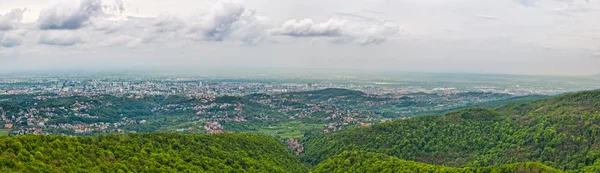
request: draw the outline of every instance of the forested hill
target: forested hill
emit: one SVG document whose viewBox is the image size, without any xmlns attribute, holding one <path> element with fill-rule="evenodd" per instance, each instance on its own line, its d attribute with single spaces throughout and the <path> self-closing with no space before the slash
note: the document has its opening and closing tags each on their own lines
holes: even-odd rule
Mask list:
<svg viewBox="0 0 600 173">
<path fill-rule="evenodd" d="M 26 136 L 0 137 L 0 172 L 308 172 L 307 168 L 302 164 L 284 147 L 278 142 L 272 138 L 261 135 L 246 134 L 192 135 L 184 135 L 161 133 L 145 134 L 113 135 L 89 137 L 39 136 Z"/>
<path fill-rule="evenodd" d="M 382 123 L 368 127 L 355 128 L 332 134 L 316 134 L 308 137 L 305 142 L 305 154 L 301 157 L 302 161 L 315 165 L 345 151 L 362 151 L 386 154 L 401 159 L 410 160 L 432 164 L 456 167 L 475 167 L 496 166 L 521 162 L 538 162 L 556 168 L 569 171 L 582 170 L 599 170 L 593 164 L 600 161 L 600 91 L 589 91 L 569 94 L 549 99 L 526 103 L 519 103 L 491 109 L 485 109 L 475 108 L 448 113 L 444 116 L 434 115 Z"/>
<path fill-rule="evenodd" d="M 531 162 L 504 165 L 500 166 L 493 166 L 474 168 L 475 167 L 457 168 L 433 165 L 400 159 L 383 154 L 366 152 L 344 152 L 341 154 L 337 155 L 322 162 L 312 169 L 311 172 L 316 173 L 347 172 L 400 172 L 410 173 L 419 172 L 453 173 L 472 173 L 476 172 L 487 173 L 513 173 L 517 172 L 524 173 L 559 173 L 563 171 L 552 168 L 539 163 Z"/>
<path fill-rule="evenodd" d="M 600 113 L 600 90 L 595 90 L 593 91 L 589 91 L 566 94 L 558 97 L 530 102 L 524 103 L 509 104 L 509 105 L 499 107 L 494 110 L 505 114 L 512 115 L 512 114 L 525 115 L 529 114 L 534 115 L 583 115 L 596 114 Z"/>
</svg>

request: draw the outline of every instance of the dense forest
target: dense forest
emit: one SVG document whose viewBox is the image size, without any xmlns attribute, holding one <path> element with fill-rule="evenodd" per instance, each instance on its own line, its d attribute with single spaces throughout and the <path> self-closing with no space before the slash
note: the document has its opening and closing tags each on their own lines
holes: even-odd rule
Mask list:
<svg viewBox="0 0 600 173">
<path fill-rule="evenodd" d="M 347 151 L 361 151 L 381 153 L 403 159 L 439 165 L 458 167 L 477 167 L 496 166 L 521 162 L 538 162 L 558 169 L 570 171 L 594 169 L 594 164 L 600 160 L 600 125 L 600 91 L 590 91 L 563 95 L 555 98 L 525 103 L 518 103 L 490 109 L 473 108 L 449 113 L 444 116 L 434 115 L 382 123 L 369 127 L 355 128 L 333 134 L 315 134 L 308 137 L 305 142 L 306 153 L 301 158 L 304 162 L 315 165 L 329 158 Z"/>
<path fill-rule="evenodd" d="M 539 163 L 530 162 L 504 165 L 500 166 L 494 166 L 475 168 L 468 167 L 464 168 L 457 168 L 433 165 L 400 159 L 383 154 L 366 152 L 343 152 L 343 153 L 328 159 L 319 164 L 310 171 L 314 173 L 329 173 L 362 172 L 404 173 L 426 172 L 447 173 L 516 173 L 558 173 L 563 171 L 552 168 Z"/>
<path fill-rule="evenodd" d="M 209 135 L 199 134 L 143 133 L 113 134 L 83 137 L 29 135 L 0 137 L 0 172 L 309 172 L 417 172 L 501 173 L 518 172 L 600 172 L 600 91 L 585 91 L 542 100 L 537 96 L 517 98 L 511 104 L 486 108 L 473 108 L 450 112 L 443 115 L 431 115 L 376 124 L 366 127 L 351 128 L 332 133 L 308 132 L 300 141 L 305 151 L 296 156 L 284 146 L 282 140 L 260 134 L 232 133 Z M 213 102 L 252 104 L 248 100 L 272 97 L 257 94 L 244 97 L 220 97 Z M 339 90 L 331 90 L 336 97 L 347 94 L 360 99 L 364 94 Z M 173 97 L 150 102 L 187 102 L 187 100 Z M 305 97 L 317 97 L 306 93 Z"/>
<path fill-rule="evenodd" d="M 302 164 L 279 142 L 270 137 L 252 134 L 229 134 L 209 135 L 191 134 L 185 135 L 161 133 L 150 133 L 152 134 L 104 135 L 91 137 L 29 136 L 0 137 L 0 172 L 153 172 L 307 172 L 307 168 Z"/>
</svg>

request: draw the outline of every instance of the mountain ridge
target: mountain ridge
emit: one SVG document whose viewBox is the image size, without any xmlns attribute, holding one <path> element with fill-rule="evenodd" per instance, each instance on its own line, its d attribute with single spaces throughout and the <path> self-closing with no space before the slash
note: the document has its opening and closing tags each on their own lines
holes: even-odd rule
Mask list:
<svg viewBox="0 0 600 173">
<path fill-rule="evenodd" d="M 370 126 L 350 129 L 338 133 L 316 134 L 307 137 L 305 141 L 305 154 L 300 158 L 305 162 L 315 165 L 344 151 L 359 151 L 380 153 L 403 159 L 431 164 L 458 167 L 476 167 L 507 164 L 532 161 L 542 163 L 552 167 L 564 170 L 577 170 L 600 161 L 600 125 L 600 112 L 596 106 L 600 105 L 600 91 L 595 90 L 568 94 L 548 99 L 524 103 L 520 103 L 488 109 L 474 108 L 447 113 L 445 116 L 435 115 L 391 121 Z"/>
</svg>

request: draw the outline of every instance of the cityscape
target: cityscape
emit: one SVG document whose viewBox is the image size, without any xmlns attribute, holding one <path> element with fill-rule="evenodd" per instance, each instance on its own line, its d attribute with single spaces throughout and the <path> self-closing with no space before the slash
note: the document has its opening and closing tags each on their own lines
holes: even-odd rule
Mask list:
<svg viewBox="0 0 600 173">
<path fill-rule="evenodd" d="M 535 81 L 525 81 L 519 76 L 502 76 L 503 80 L 477 84 L 461 83 L 460 80 L 474 79 L 481 76 L 462 76 L 434 75 L 428 74 L 414 81 L 396 81 L 392 79 L 363 79 L 359 77 L 338 76 L 314 78 L 290 78 L 261 76 L 252 78 L 202 77 L 175 77 L 132 75 L 128 76 L 53 76 L 30 78 L 18 76 L 9 76 L 0 78 L 0 111 L 3 133 L 14 135 L 32 134 L 81 135 L 92 135 L 96 134 L 150 132 L 158 131 L 184 133 L 217 133 L 241 131 L 260 133 L 288 139 L 301 138 L 308 132 L 318 132 L 329 133 L 353 126 L 367 126 L 396 119 L 404 119 L 422 115 L 439 114 L 458 109 L 475 106 L 489 107 L 498 102 L 518 98 L 524 101 L 544 98 L 569 91 L 564 89 L 582 90 L 598 87 L 596 83 L 573 83 L 582 80 L 577 78 L 566 80 L 561 78 Z M 431 80 L 452 77 L 453 83 L 440 82 L 423 84 L 419 81 Z M 555 84 L 550 88 L 543 84 L 562 81 L 564 86 Z M 573 88 L 568 85 L 576 85 L 581 88 Z"/>
</svg>

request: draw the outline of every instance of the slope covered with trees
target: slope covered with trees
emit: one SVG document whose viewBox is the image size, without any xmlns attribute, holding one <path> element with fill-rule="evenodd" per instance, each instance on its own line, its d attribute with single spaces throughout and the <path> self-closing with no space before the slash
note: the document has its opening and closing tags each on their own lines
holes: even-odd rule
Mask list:
<svg viewBox="0 0 600 173">
<path fill-rule="evenodd" d="M 588 115 L 600 113 L 600 90 L 593 91 L 589 91 L 566 94 L 555 98 L 523 103 L 510 104 L 496 108 L 495 110 L 504 114 L 511 115 L 533 115 L 552 116 L 575 115 Z"/>
<path fill-rule="evenodd" d="M 434 115 L 382 123 L 368 127 L 356 128 L 332 134 L 315 134 L 307 138 L 305 142 L 305 153 L 301 159 L 305 162 L 314 165 L 345 151 L 361 151 L 381 153 L 403 159 L 439 165 L 458 167 L 475 167 L 496 166 L 521 162 L 538 162 L 558 169 L 570 171 L 589 169 L 594 169 L 594 164 L 600 160 L 600 112 L 600 91 L 589 91 L 560 96 L 555 98 L 526 103 L 519 103 L 492 109 L 483 109 L 477 108 L 458 111 L 449 113 L 444 116 Z"/>
<path fill-rule="evenodd" d="M 284 147 L 278 142 L 272 138 L 261 135 L 245 134 L 193 135 L 184 135 L 161 133 L 153 133 L 149 134 L 112 135 L 89 137 L 39 136 L 28 136 L 0 137 L 0 172 L 307 172 L 307 168 L 302 164 Z"/>
<path fill-rule="evenodd" d="M 312 169 L 311 172 L 316 173 L 331 173 L 338 172 L 342 173 L 347 172 L 369 172 L 402 173 L 427 172 L 448 173 L 513 173 L 517 172 L 522 173 L 560 173 L 561 171 L 544 165 L 539 163 L 531 162 L 504 165 L 500 166 L 494 166 L 475 168 L 471 167 L 463 168 L 457 168 L 433 165 L 400 159 L 383 154 L 366 152 L 344 152 L 341 154 L 337 155 L 322 162 Z"/>
</svg>

